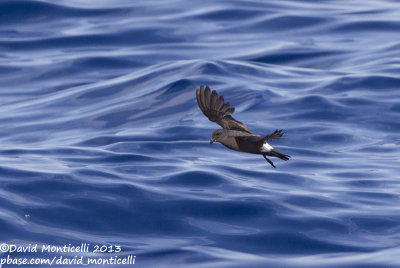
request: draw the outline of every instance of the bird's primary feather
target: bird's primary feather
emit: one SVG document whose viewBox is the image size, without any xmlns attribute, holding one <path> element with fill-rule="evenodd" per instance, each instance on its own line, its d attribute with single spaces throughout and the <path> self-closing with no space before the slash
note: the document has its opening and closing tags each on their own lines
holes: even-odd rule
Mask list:
<svg viewBox="0 0 400 268">
<path fill-rule="evenodd" d="M 241 122 L 234 119 L 231 115 L 234 113 L 235 109 L 231 107 L 229 102 L 225 102 L 222 96 L 218 97 L 218 95 L 215 90 L 211 91 L 209 87 L 200 86 L 200 89 L 196 89 L 196 96 L 199 107 L 202 111 L 209 119 L 209 120 L 218 124 L 225 129 L 244 131 L 250 133 L 251 133 L 250 129 L 246 125 Z"/>
</svg>

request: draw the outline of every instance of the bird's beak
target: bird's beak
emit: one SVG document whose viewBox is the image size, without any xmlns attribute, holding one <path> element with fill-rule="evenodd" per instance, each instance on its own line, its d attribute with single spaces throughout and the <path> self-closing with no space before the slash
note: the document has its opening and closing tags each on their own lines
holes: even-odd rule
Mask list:
<svg viewBox="0 0 400 268">
<path fill-rule="evenodd" d="M 211 144 L 216 141 L 213 139 L 211 139 L 210 141 L 210 145 Z"/>
</svg>

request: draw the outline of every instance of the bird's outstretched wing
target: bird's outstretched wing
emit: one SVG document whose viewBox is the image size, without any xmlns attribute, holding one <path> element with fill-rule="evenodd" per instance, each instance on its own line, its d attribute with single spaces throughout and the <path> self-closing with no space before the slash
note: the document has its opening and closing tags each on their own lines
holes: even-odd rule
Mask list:
<svg viewBox="0 0 400 268">
<path fill-rule="evenodd" d="M 200 89 L 196 89 L 196 96 L 198 104 L 203 113 L 207 116 L 209 120 L 218 124 L 225 129 L 233 130 L 237 130 L 246 132 L 251 133 L 250 129 L 244 124 L 234 119 L 231 115 L 234 113 L 235 109 L 230 106 L 229 102 L 225 102 L 223 97 L 218 95 L 214 89 L 211 93 L 209 86 L 205 87 L 202 85 Z"/>
<path fill-rule="evenodd" d="M 284 130 L 275 130 L 274 132 L 264 137 L 263 139 L 267 141 L 271 141 L 275 139 L 279 139 L 283 136 L 285 132 L 282 131 Z"/>
</svg>

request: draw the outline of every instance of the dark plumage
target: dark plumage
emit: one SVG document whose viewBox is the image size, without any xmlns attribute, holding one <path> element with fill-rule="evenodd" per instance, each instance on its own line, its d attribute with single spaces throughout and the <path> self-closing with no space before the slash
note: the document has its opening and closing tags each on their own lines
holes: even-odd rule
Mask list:
<svg viewBox="0 0 400 268">
<path fill-rule="evenodd" d="M 266 142 L 281 138 L 284 133 L 282 130 L 276 130 L 272 133 L 266 136 L 262 136 L 251 132 L 249 128 L 244 124 L 234 119 L 231 115 L 234 113 L 235 109 L 230 106 L 229 102 L 225 102 L 223 97 L 218 95 L 215 90 L 211 91 L 209 87 L 200 86 L 200 89 L 196 89 L 196 96 L 198 104 L 203 113 L 207 116 L 209 120 L 218 124 L 223 128 L 219 129 L 213 131 L 210 143 L 219 142 L 230 149 L 237 151 L 263 155 L 267 162 L 275 168 L 275 166 L 271 160 L 266 156 L 273 156 L 286 161 L 289 160 L 289 156 L 281 153 L 276 150 Z"/>
</svg>

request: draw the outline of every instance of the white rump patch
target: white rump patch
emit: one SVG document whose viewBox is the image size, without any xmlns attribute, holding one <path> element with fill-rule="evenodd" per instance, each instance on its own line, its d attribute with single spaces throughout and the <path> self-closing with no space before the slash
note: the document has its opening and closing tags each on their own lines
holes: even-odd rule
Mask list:
<svg viewBox="0 0 400 268">
<path fill-rule="evenodd" d="M 261 148 L 261 152 L 270 152 L 273 148 L 272 146 L 267 143 L 264 143 L 262 147 Z"/>
</svg>

